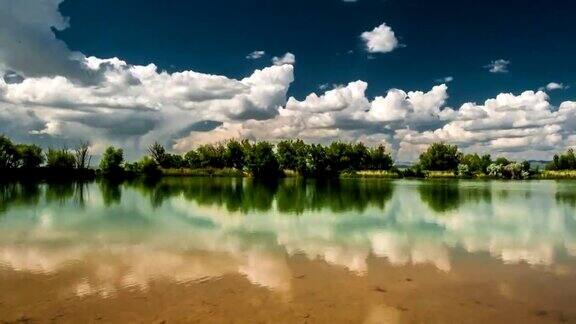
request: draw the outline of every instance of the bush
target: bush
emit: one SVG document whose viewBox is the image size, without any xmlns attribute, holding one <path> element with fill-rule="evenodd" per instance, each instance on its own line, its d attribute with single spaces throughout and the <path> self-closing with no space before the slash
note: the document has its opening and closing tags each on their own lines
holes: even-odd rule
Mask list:
<svg viewBox="0 0 576 324">
<path fill-rule="evenodd" d="M 138 171 L 144 175 L 144 176 L 151 177 L 155 177 L 160 175 L 161 173 L 158 163 L 153 159 L 147 156 L 146 155 L 143 159 L 138 162 Z"/>
<path fill-rule="evenodd" d="M 473 171 L 472 173 L 471 169 L 468 164 L 460 163 L 458 166 L 457 174 L 462 177 L 469 177 L 473 176 Z"/>
</svg>

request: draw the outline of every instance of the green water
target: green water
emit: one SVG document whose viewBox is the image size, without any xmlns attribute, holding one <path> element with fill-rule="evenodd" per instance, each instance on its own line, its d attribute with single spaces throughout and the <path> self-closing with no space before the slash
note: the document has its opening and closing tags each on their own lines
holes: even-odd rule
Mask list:
<svg viewBox="0 0 576 324">
<path fill-rule="evenodd" d="M 241 253 L 254 250 L 275 253 L 301 254 L 311 258 L 319 258 L 357 272 L 365 271 L 365 260 L 370 256 L 381 257 L 393 264 L 429 264 L 448 272 L 453 260 L 466 253 L 487 253 L 493 258 L 505 263 L 526 263 L 537 266 L 552 266 L 559 260 L 576 257 L 576 182 L 539 181 L 517 182 L 489 181 L 344 180 L 337 182 L 324 182 L 290 179 L 264 184 L 245 179 L 171 178 L 155 183 L 133 183 L 115 184 L 107 182 L 82 183 L 4 184 L 0 186 L 0 267 L 41 272 L 57 271 L 65 262 L 72 262 L 95 250 L 137 247 L 141 250 L 186 251 L 206 251 L 210 253 Z"/>
</svg>

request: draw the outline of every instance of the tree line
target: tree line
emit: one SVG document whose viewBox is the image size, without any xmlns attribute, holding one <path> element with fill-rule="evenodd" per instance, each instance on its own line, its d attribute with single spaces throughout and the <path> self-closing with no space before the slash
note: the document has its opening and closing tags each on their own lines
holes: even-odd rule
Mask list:
<svg viewBox="0 0 576 324">
<path fill-rule="evenodd" d="M 522 179 L 527 178 L 538 170 L 531 170 L 529 162 L 515 162 L 502 157 L 493 160 L 490 155 L 464 154 L 456 146 L 441 142 L 431 144 L 419 157 L 417 163 L 408 168 L 400 170 L 395 168 L 393 158 L 384 145 L 369 147 L 360 142 L 352 143 L 336 141 L 327 145 L 306 143 L 301 139 L 279 141 L 276 145 L 267 141 L 231 140 L 219 143 L 202 145 L 182 155 L 170 153 L 158 142 L 149 146 L 147 154 L 137 162 L 125 161 L 123 149 L 111 146 L 104 151 L 97 169 L 104 176 L 131 175 L 160 175 L 162 169 L 232 169 L 242 172 L 246 172 L 256 177 L 268 177 L 279 176 L 287 170 L 309 177 L 336 176 L 343 172 L 353 172 L 363 170 L 391 171 L 406 177 L 419 177 L 430 171 L 450 172 L 462 177 L 486 176 L 500 178 Z M 32 144 L 15 144 L 6 136 L 0 134 L 0 169 L 34 169 L 42 167 L 50 169 L 68 169 L 85 170 L 92 169 L 88 142 L 83 142 L 71 150 L 65 148 L 57 149 L 49 148 L 45 153 L 40 146 Z M 571 148 L 565 153 L 556 156 L 546 167 L 550 170 L 576 170 L 576 156 Z"/>
</svg>

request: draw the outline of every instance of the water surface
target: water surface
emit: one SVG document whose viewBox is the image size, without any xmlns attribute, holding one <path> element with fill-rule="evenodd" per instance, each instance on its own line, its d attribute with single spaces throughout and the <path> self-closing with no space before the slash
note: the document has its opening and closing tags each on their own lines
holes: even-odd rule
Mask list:
<svg viewBox="0 0 576 324">
<path fill-rule="evenodd" d="M 97 321 L 112 322 L 376 322 L 575 322 L 576 316 L 576 182 L 548 181 L 486 181 L 348 180 L 324 182 L 289 179 L 264 184 L 249 179 L 166 178 L 154 183 L 0 183 L 0 321 L 76 322 Z"/>
</svg>

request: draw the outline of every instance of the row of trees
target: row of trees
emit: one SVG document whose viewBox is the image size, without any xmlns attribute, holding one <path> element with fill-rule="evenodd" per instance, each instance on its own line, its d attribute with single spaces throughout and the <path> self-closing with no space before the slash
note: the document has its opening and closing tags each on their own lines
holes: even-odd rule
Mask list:
<svg viewBox="0 0 576 324">
<path fill-rule="evenodd" d="M 465 154 L 459 151 L 457 146 L 453 145 L 449 145 L 441 142 L 432 144 L 427 150 L 420 155 L 419 163 L 414 167 L 429 171 L 449 171 L 456 172 L 459 176 L 470 177 L 482 175 L 499 178 L 520 179 L 524 179 L 530 177 L 530 164 L 527 160 L 521 163 L 511 161 L 501 156 L 493 161 L 491 155 L 487 154 L 481 156 L 477 154 Z"/>
<path fill-rule="evenodd" d="M 546 168 L 549 170 L 576 170 L 576 155 L 573 149 L 568 149 L 566 153 L 560 154 L 556 154 L 551 162 L 547 164 Z"/>
<path fill-rule="evenodd" d="M 68 169 L 74 168 L 79 169 L 88 169 L 90 166 L 91 157 L 89 154 L 89 144 L 86 142 L 80 143 L 80 145 L 72 151 L 65 149 L 50 149 L 44 153 L 41 147 L 33 144 L 14 144 L 10 139 L 3 135 L 0 135 L 0 168 L 7 169 L 21 168 L 24 169 L 32 169 L 37 168 L 45 163 L 47 167 L 51 168 Z"/>
<path fill-rule="evenodd" d="M 368 147 L 361 143 L 334 142 L 328 145 L 306 143 L 299 139 L 281 141 L 275 145 L 265 141 L 258 142 L 231 140 L 222 143 L 203 145 L 182 155 L 170 154 L 160 143 L 155 143 L 148 148 L 148 154 L 139 161 L 131 163 L 124 161 L 124 150 L 110 146 L 106 149 L 100 161 L 99 170 L 105 175 L 132 174 L 159 174 L 161 169 L 187 168 L 192 169 L 213 169 L 230 168 L 251 173 L 255 176 L 277 176 L 284 170 L 292 170 L 306 176 L 336 175 L 344 171 L 371 170 L 391 170 L 394 166 L 392 157 L 384 146 Z M 432 144 L 420 156 L 417 164 L 405 171 L 406 175 L 421 175 L 425 171 L 450 171 L 468 177 L 482 175 L 505 178 L 527 178 L 530 174 L 530 164 L 526 162 L 518 163 L 501 157 L 494 160 L 490 155 L 464 154 L 454 145 L 449 145 L 441 142 Z M 49 168 L 66 169 L 89 169 L 91 161 L 88 142 L 81 143 L 74 150 L 60 149 L 49 149 L 45 152 L 37 145 L 15 144 L 4 135 L 0 135 L 0 169 L 15 168 L 32 169 L 44 165 Z M 576 170 L 576 154 L 570 149 L 566 153 L 554 156 L 554 160 L 546 167 L 552 170 Z"/>
<path fill-rule="evenodd" d="M 284 140 L 275 145 L 265 141 L 255 143 L 247 140 L 231 140 L 224 143 L 203 145 L 194 150 L 189 151 L 183 156 L 166 153 L 165 149 L 158 143 L 152 145 L 149 149 L 150 156 L 163 168 L 233 168 L 239 170 L 245 170 L 255 175 L 272 175 L 277 174 L 283 170 L 292 170 L 304 175 L 336 174 L 346 170 L 390 170 L 393 165 L 393 159 L 384 146 L 370 148 L 361 143 L 352 143 L 334 142 L 326 146 L 319 144 L 308 144 L 301 140 Z"/>
</svg>

